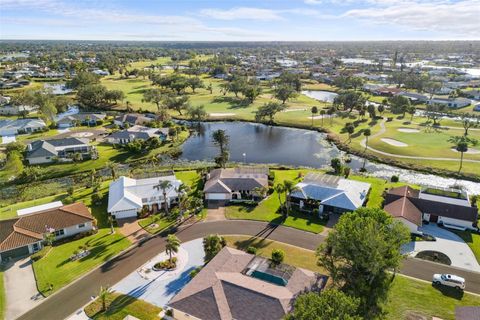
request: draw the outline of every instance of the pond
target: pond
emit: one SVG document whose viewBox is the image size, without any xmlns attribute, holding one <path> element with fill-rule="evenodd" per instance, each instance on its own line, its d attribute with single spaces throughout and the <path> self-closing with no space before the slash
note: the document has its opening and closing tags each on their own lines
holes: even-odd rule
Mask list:
<svg viewBox="0 0 480 320">
<path fill-rule="evenodd" d="M 305 90 L 301 93 L 309 97 L 320 101 L 327 102 L 333 102 L 335 98 L 338 94 L 334 92 L 315 90 Z"/>
<path fill-rule="evenodd" d="M 182 159 L 190 161 L 212 161 L 218 154 L 218 148 L 213 144 L 211 136 L 214 131 L 220 129 L 225 130 L 230 139 L 229 148 L 231 161 L 241 163 L 272 164 L 301 167 L 322 168 L 329 167 L 331 159 L 337 157 L 343 157 L 344 153 L 335 146 L 327 141 L 325 134 L 308 130 L 271 126 L 260 124 L 244 122 L 210 122 L 192 124 L 196 132 L 182 146 Z M 460 180 L 425 174 L 388 165 L 366 161 L 366 169 L 370 175 L 381 178 L 388 179 L 393 175 L 398 175 L 401 181 L 417 184 L 441 187 L 460 185 L 471 193 L 480 194 L 480 184 L 464 180 Z M 360 157 L 350 156 L 351 161 L 348 165 L 356 172 L 363 166 L 364 159 Z"/>
</svg>

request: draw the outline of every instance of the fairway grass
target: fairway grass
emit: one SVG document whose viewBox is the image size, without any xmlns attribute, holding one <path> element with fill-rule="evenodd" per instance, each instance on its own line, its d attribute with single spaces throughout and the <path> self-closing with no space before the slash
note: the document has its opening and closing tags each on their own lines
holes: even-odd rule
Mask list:
<svg viewBox="0 0 480 320">
<path fill-rule="evenodd" d="M 455 296 L 444 295 L 441 291 L 435 288 L 429 283 L 405 277 L 401 275 L 397 275 L 392 284 L 385 307 L 386 315 L 386 320 L 395 320 L 406 319 L 413 313 L 425 316 L 429 319 L 433 316 L 439 317 L 445 320 L 455 320 L 454 312 L 456 306 L 476 306 L 480 305 L 480 297 L 468 293 L 458 294 Z M 285 251 L 285 263 L 325 274 L 327 273 L 316 265 L 317 258 L 314 251 L 312 251 L 267 239 L 243 236 L 226 235 L 227 245 L 239 249 L 245 250 L 249 245 L 257 248 L 257 254 L 269 258 L 273 249 L 281 249 Z"/>
</svg>

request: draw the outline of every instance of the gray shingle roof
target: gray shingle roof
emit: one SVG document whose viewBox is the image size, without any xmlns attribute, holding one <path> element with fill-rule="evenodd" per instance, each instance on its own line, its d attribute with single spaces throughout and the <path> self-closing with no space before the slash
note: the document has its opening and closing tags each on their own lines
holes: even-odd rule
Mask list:
<svg viewBox="0 0 480 320">
<path fill-rule="evenodd" d="M 210 172 L 210 177 L 206 183 L 204 189 L 204 193 L 222 193 L 241 190 L 248 190 L 250 191 L 256 188 L 268 186 L 268 169 L 264 168 L 229 168 L 227 169 L 215 169 Z"/>
<path fill-rule="evenodd" d="M 65 147 L 79 145 L 88 145 L 89 141 L 88 139 L 71 137 L 71 138 L 58 139 L 46 140 L 38 140 L 31 143 L 30 142 L 31 150 L 27 152 L 27 158 L 43 157 L 50 156 L 57 156 L 58 154 L 55 148 L 58 147 Z"/>
</svg>

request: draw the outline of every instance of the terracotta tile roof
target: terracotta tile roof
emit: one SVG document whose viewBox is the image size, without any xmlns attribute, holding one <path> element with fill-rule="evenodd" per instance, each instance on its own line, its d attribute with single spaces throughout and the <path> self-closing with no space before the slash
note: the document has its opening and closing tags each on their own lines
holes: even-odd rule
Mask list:
<svg viewBox="0 0 480 320">
<path fill-rule="evenodd" d="M 93 217 L 86 206 L 83 203 L 79 202 L 73 204 L 51 209 L 22 216 L 18 218 L 4 221 L 0 221 L 0 251 L 5 251 L 13 249 L 37 242 L 43 238 L 43 234 L 50 228 L 57 230 L 92 221 Z"/>
<path fill-rule="evenodd" d="M 388 204 L 384 208 L 384 210 L 389 213 L 394 217 L 398 218 L 401 217 L 413 223 L 418 226 L 422 226 L 422 213 L 407 197 L 403 197 Z"/>
<path fill-rule="evenodd" d="M 327 278 L 310 271 L 292 267 L 293 271 L 285 286 L 275 284 L 246 274 L 245 271 L 252 261 L 256 262 L 256 256 L 229 247 L 225 247 L 194 278 L 170 301 L 169 306 L 177 310 L 184 312 L 200 319 L 208 320 L 255 319 L 259 320 L 282 319 L 291 309 L 292 303 L 296 296 L 302 292 L 322 288 Z"/>
</svg>

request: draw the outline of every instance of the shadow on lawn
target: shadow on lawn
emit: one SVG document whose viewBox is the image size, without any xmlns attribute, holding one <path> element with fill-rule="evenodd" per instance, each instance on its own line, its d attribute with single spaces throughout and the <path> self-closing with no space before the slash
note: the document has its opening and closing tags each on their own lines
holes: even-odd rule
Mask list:
<svg viewBox="0 0 480 320">
<path fill-rule="evenodd" d="M 464 295 L 464 291 L 463 290 L 459 290 L 454 288 L 441 285 L 438 285 L 432 284 L 432 288 L 433 287 L 439 291 L 445 296 L 456 299 L 457 300 L 462 300 Z"/>
</svg>

